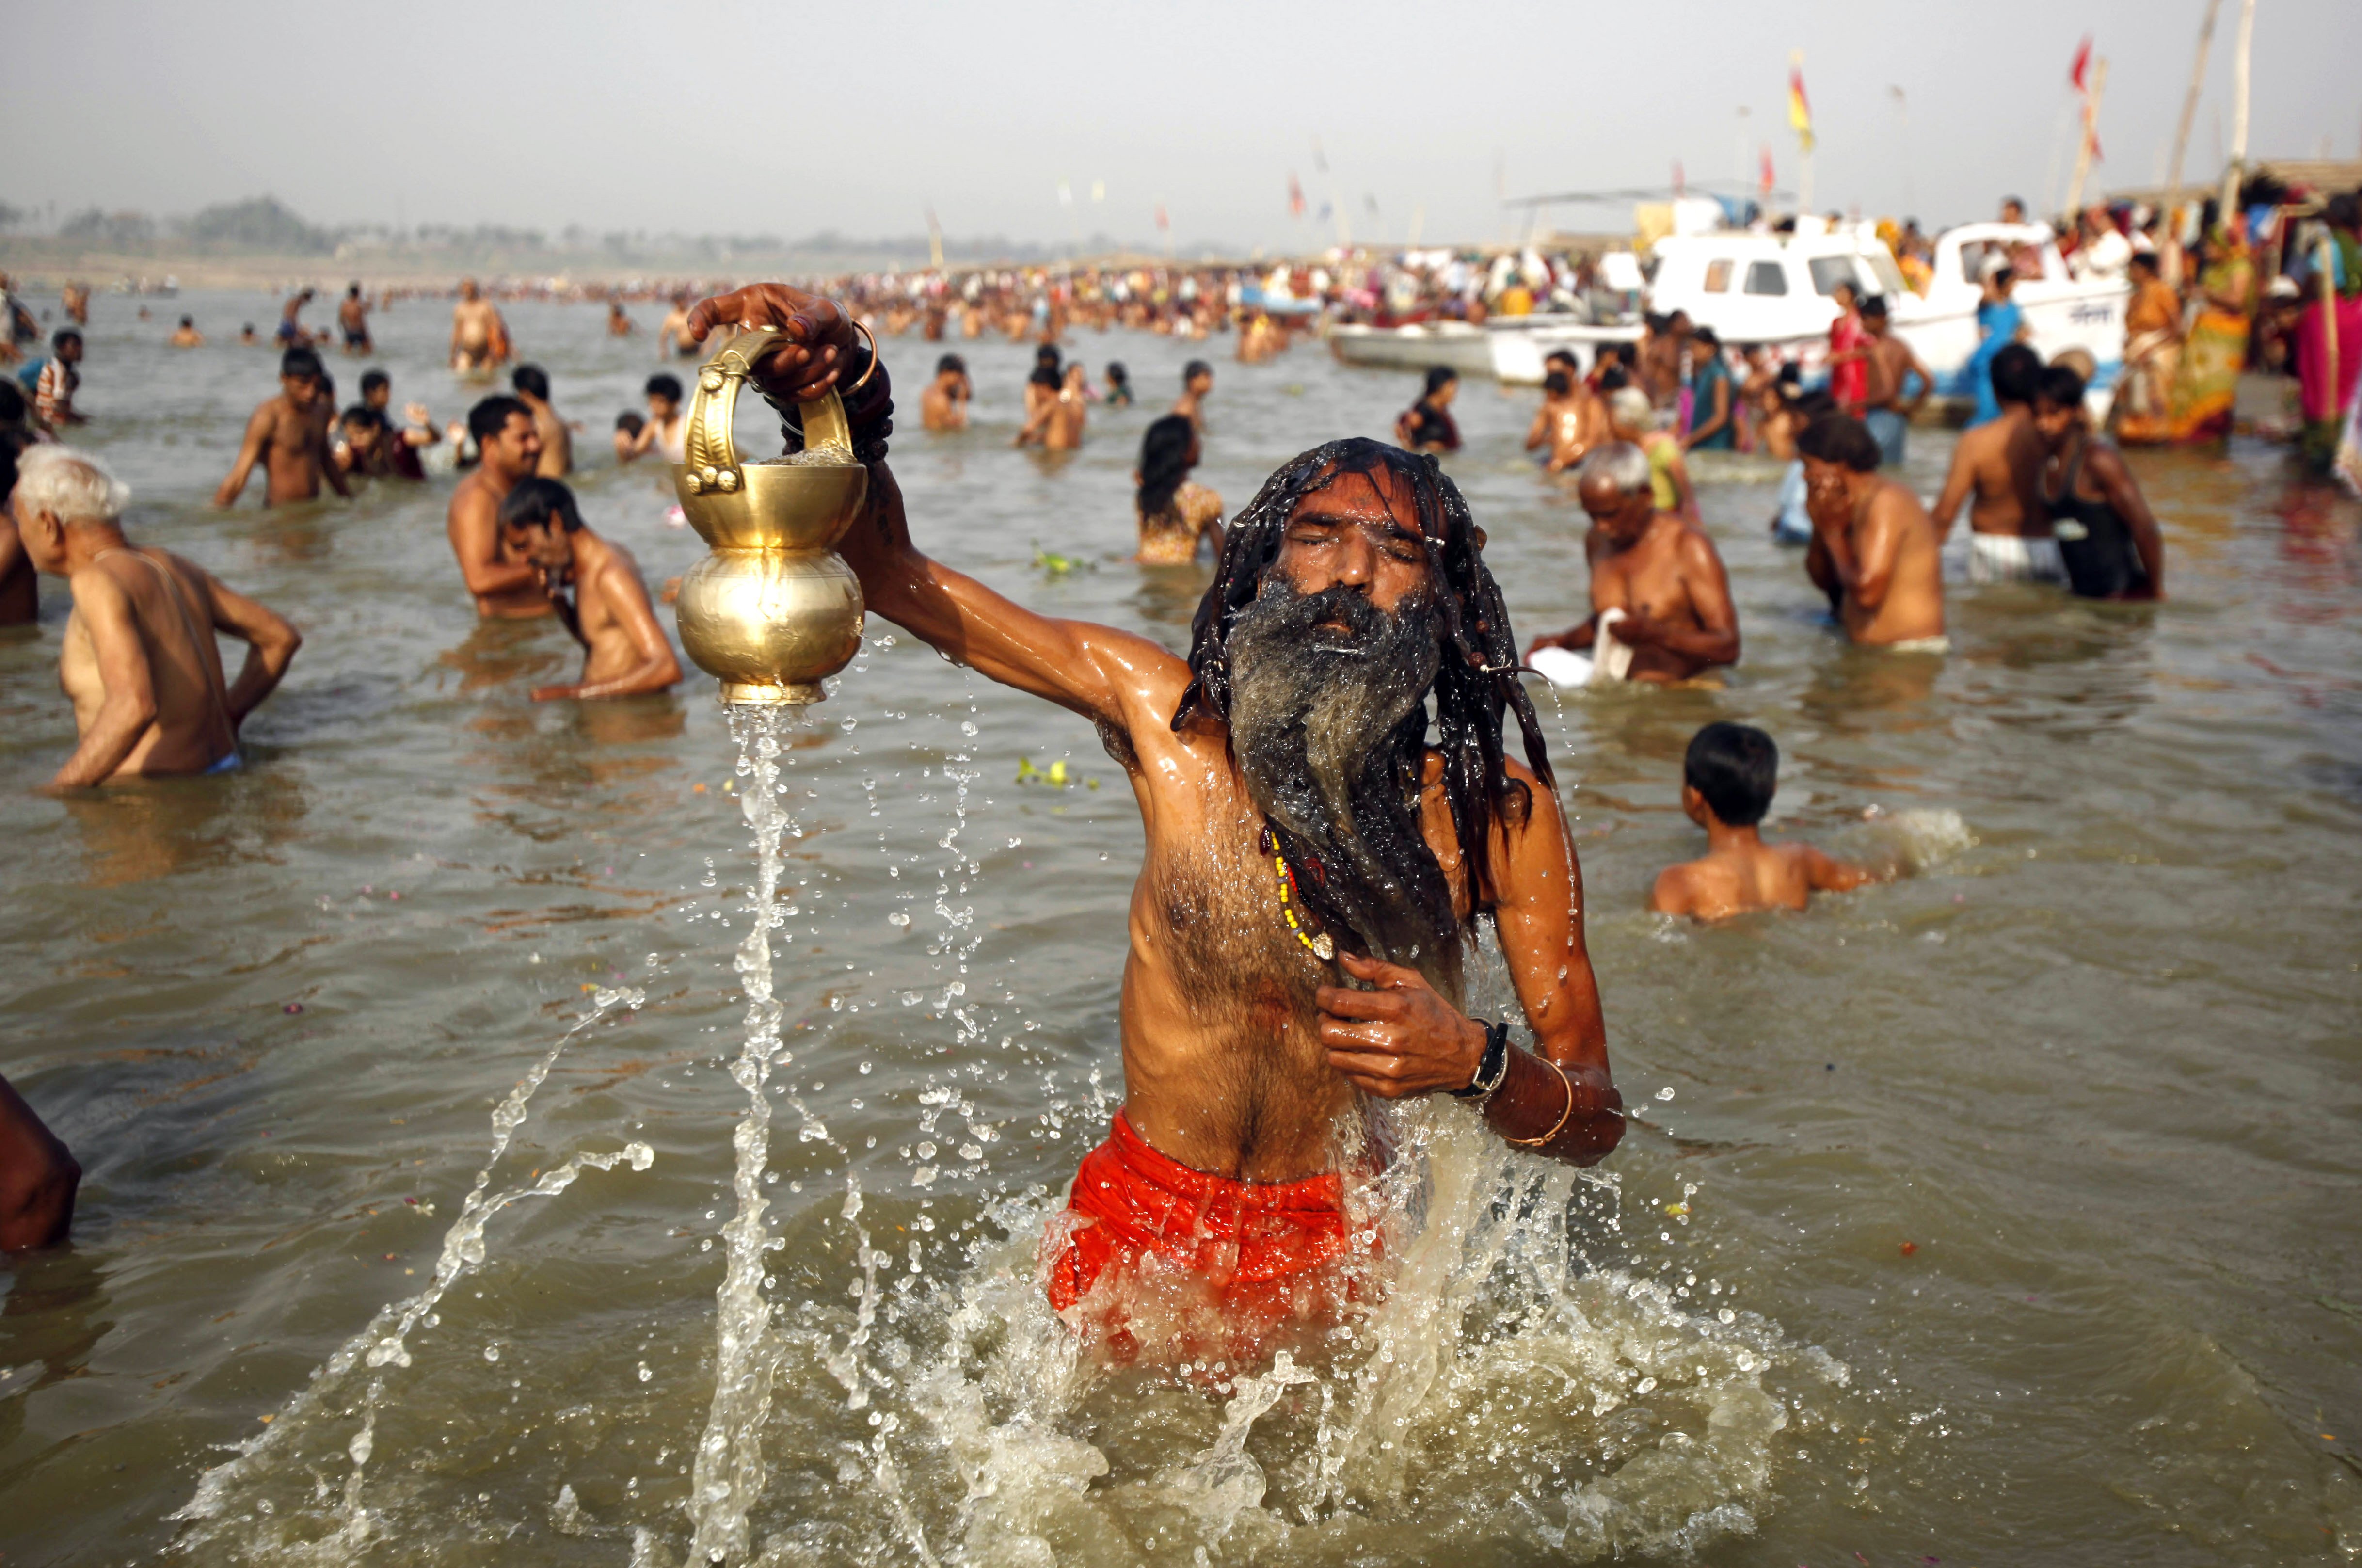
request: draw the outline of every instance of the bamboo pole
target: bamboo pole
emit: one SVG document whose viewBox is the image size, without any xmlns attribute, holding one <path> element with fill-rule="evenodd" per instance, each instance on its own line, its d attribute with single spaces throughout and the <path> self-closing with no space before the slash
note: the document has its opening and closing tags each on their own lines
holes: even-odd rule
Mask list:
<svg viewBox="0 0 2362 1568">
<path fill-rule="evenodd" d="M 2184 160 L 2197 105 L 2201 96 L 2212 38 L 2222 0 L 2207 0 L 2190 83 L 2172 149 L 2165 208 L 2168 235 L 2160 269 L 2166 282 L 2178 289 L 2181 282 L 2184 259 L 2180 242 L 2181 227 L 2179 211 L 2181 198 Z"/>
<path fill-rule="evenodd" d="M 2252 37 L 2257 0 L 2242 0 L 2240 22 L 2235 50 L 2233 127 L 2230 155 L 2225 170 L 2219 208 L 2224 219 L 2236 209 L 2239 191 L 2246 171 L 2250 97 Z"/>
<path fill-rule="evenodd" d="M 2092 82 L 2084 107 L 2083 129 L 2064 215 L 2070 224 L 2078 224 L 2081 211 L 2081 198 L 2085 188 L 2096 139 L 2095 129 L 2107 76 L 2108 61 L 2103 56 L 2093 61 Z"/>
</svg>

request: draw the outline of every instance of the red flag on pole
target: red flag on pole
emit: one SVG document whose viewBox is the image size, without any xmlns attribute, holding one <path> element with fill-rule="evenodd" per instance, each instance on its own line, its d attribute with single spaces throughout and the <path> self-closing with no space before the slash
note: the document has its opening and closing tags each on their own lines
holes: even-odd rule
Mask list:
<svg viewBox="0 0 2362 1568">
<path fill-rule="evenodd" d="M 2088 75 L 2092 46 L 2092 36 L 2086 35 L 2074 56 L 2070 68 L 2070 83 L 2079 93 L 2089 93 Z"/>
<path fill-rule="evenodd" d="M 1292 171 L 1288 181 L 1288 209 L 1292 217 L 1302 219 L 1306 211 L 1306 200 L 1297 178 Z"/>
<path fill-rule="evenodd" d="M 1155 206 L 1154 216 L 1155 225 L 1159 230 L 1169 230 L 1170 225 L 1165 207 L 1160 201 Z"/>
<path fill-rule="evenodd" d="M 1773 160 L 1769 146 L 1765 145 L 1760 149 L 1760 186 L 1762 195 L 1768 198 L 1774 188 L 1775 181 Z"/>
</svg>

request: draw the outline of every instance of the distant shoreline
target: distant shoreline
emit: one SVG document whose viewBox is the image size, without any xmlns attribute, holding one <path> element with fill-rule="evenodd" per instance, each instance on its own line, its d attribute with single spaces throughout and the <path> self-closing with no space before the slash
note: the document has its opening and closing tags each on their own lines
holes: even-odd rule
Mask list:
<svg viewBox="0 0 2362 1568">
<path fill-rule="evenodd" d="M 337 294 L 354 281 L 371 293 L 386 285 L 433 292 L 453 292 L 461 279 L 608 287 L 624 284 L 693 286 L 760 279 L 812 279 L 853 272 L 933 271 L 923 259 L 880 251 L 744 253 L 712 260 L 682 257 L 623 261 L 593 252 L 422 253 L 369 249 L 334 255 L 259 252 L 227 255 L 160 247 L 136 254 L 85 247 L 50 237 L 0 237 L 0 267 L 24 293 L 52 293 L 71 280 L 102 293 L 147 283 L 154 293 L 169 277 L 183 289 L 271 291 L 305 286 Z M 1056 259 L 947 257 L 945 271 L 1122 267 L 1237 268 L 1274 266 L 1283 260 L 1316 262 L 1320 257 L 1164 255 L 1120 248 Z M 1542 242 L 1548 248 L 1602 248 L 1629 241 L 1612 237 L 1553 235 Z M 1491 255 L 1506 248 L 1488 243 L 1450 248 Z M 1402 248 L 1385 245 L 1373 253 L 1388 254 Z"/>
</svg>

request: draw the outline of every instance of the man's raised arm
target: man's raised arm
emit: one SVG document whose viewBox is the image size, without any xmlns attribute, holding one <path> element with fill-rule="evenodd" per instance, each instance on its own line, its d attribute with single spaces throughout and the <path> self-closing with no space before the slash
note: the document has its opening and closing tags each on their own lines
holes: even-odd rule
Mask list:
<svg viewBox="0 0 2362 1568">
<path fill-rule="evenodd" d="M 948 657 L 1006 685 L 1048 699 L 1088 717 L 1131 723 L 1134 698 L 1175 687 L 1182 662 L 1150 640 L 1104 626 L 1043 616 L 927 558 L 912 545 L 901 496 L 889 468 L 871 463 L 870 506 L 836 547 L 859 579 L 868 609 L 911 632 Z M 763 284 L 698 303 L 690 315 L 688 334 L 695 339 L 727 325 L 778 327 L 780 338 L 754 366 L 755 377 L 776 403 L 807 401 L 837 385 L 853 361 L 856 340 L 848 317 L 831 301 L 778 284 Z"/>
</svg>

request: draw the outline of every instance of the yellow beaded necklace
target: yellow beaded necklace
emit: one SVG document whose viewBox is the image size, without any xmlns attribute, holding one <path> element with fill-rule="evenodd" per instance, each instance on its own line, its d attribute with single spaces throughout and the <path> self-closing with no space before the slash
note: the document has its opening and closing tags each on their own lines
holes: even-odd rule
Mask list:
<svg viewBox="0 0 2362 1568">
<path fill-rule="evenodd" d="M 1296 913 L 1297 900 L 1295 876 L 1279 846 L 1274 830 L 1265 823 L 1260 836 L 1260 850 L 1272 857 L 1277 880 L 1278 900 L 1286 923 L 1299 944 L 1322 962 L 1332 962 L 1337 952 L 1334 941 L 1325 931 L 1317 934 L 1308 933 Z"/>
</svg>

